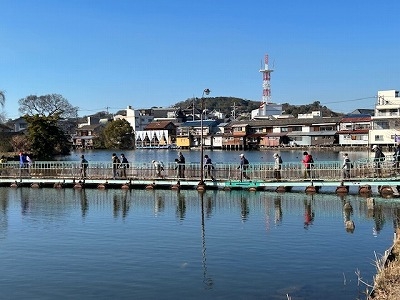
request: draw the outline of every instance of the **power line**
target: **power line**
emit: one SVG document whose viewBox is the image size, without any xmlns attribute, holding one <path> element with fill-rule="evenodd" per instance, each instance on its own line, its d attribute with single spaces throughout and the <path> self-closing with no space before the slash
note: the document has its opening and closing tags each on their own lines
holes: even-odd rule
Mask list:
<svg viewBox="0 0 400 300">
<path fill-rule="evenodd" d="M 363 100 L 376 98 L 376 96 L 372 96 L 374 97 L 366 97 L 353 99 L 343 100 L 338 101 L 324 102 L 324 104 L 340 103 L 352 101 L 359 101 Z"/>
</svg>

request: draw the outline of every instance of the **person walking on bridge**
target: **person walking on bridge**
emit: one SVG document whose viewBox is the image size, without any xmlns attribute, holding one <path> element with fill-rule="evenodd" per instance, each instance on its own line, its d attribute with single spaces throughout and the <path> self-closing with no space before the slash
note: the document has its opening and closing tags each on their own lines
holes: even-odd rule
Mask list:
<svg viewBox="0 0 400 300">
<path fill-rule="evenodd" d="M 381 149 L 381 148 L 376 145 L 373 145 L 372 149 L 375 153 L 374 157 L 375 177 L 382 177 L 382 174 L 381 163 L 385 160 L 385 156 Z"/>
<path fill-rule="evenodd" d="M 312 155 L 308 154 L 309 153 L 305 151 L 304 153 L 303 151 L 303 157 L 302 162 L 304 166 L 304 179 L 311 178 L 311 170 L 313 166 L 314 161 Z"/>
<path fill-rule="evenodd" d="M 129 163 L 127 159 L 123 153 L 122 152 L 120 156 L 121 158 L 121 162 L 119 166 L 119 167 L 121 170 L 121 177 L 126 178 L 127 178 L 126 170 L 129 166 Z"/>
<path fill-rule="evenodd" d="M 163 178 L 163 176 L 161 172 L 164 171 L 164 163 L 161 161 L 152 160 L 152 163 L 156 171 L 156 176 L 159 177 Z"/>
<path fill-rule="evenodd" d="M 348 153 L 344 153 L 343 157 L 344 159 L 342 167 L 343 173 L 343 178 L 345 179 L 349 179 L 351 176 L 350 171 L 352 167 L 352 164 L 348 156 Z"/>
<path fill-rule="evenodd" d="M 85 158 L 84 155 L 81 155 L 81 159 L 80 168 L 81 178 L 84 179 L 88 176 L 87 175 L 88 162 Z"/>
<path fill-rule="evenodd" d="M 247 179 L 251 179 L 250 178 L 247 174 L 247 170 L 249 166 L 249 162 L 247 158 L 243 155 L 245 154 L 240 154 L 240 166 L 236 169 L 240 169 L 241 170 L 241 174 L 240 179 L 242 182 L 243 178 Z"/>
<path fill-rule="evenodd" d="M 274 153 L 273 158 L 274 156 L 274 177 L 277 181 L 281 180 L 281 174 L 282 164 L 283 162 L 281 157 L 278 153 Z"/>
<path fill-rule="evenodd" d="M 117 179 L 115 178 L 119 175 L 117 171 L 119 167 L 121 162 L 117 155 L 115 154 L 117 153 L 113 153 L 112 156 L 112 165 L 113 175 L 113 179 Z"/>
<path fill-rule="evenodd" d="M 178 164 L 178 178 L 185 178 L 185 158 L 182 153 L 183 152 L 179 152 L 178 155 L 177 161 L 176 161 Z"/>
<path fill-rule="evenodd" d="M 212 181 L 215 181 L 215 179 L 213 175 L 214 166 L 212 165 L 212 161 L 210 157 L 208 155 L 204 155 L 204 169 L 206 170 L 205 174 L 205 178 L 210 177 Z"/>
</svg>

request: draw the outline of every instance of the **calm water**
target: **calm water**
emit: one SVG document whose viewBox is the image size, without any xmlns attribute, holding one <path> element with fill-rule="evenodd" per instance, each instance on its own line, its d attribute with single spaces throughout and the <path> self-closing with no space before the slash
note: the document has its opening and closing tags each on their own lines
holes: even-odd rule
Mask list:
<svg viewBox="0 0 400 300">
<path fill-rule="evenodd" d="M 376 270 L 373 264 L 375 258 L 374 253 L 381 254 L 392 244 L 394 228 L 400 213 L 400 202 L 377 198 L 376 210 L 368 211 L 365 198 L 354 196 L 341 197 L 327 194 L 307 195 L 300 193 L 277 194 L 268 192 L 224 191 L 208 191 L 202 196 L 196 191 L 82 190 L 58 189 L 0 188 L 0 283 L 1 299 L 287 299 L 287 294 L 294 299 L 365 299 L 365 285 L 358 286 L 355 272 L 359 271 L 364 281 L 371 283 Z M 353 233 L 345 231 L 344 220 L 354 220 L 355 228 Z M 343 210 L 343 205 L 347 200 L 354 209 L 347 215 Z"/>
</svg>

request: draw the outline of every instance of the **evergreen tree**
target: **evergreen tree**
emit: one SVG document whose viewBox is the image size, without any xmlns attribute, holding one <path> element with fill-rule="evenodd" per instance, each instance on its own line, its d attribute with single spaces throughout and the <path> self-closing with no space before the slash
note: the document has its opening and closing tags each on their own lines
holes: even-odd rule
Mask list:
<svg viewBox="0 0 400 300">
<path fill-rule="evenodd" d="M 58 115 L 48 116 L 41 116 L 37 115 L 31 116 L 26 115 L 25 118 L 28 124 L 28 133 L 27 137 L 31 148 L 31 152 L 36 159 L 43 160 L 50 160 L 56 155 L 60 154 L 65 155 L 70 153 L 70 144 L 66 135 L 58 125 L 59 118 Z"/>
<path fill-rule="evenodd" d="M 106 148 L 111 149 L 128 149 L 133 147 L 133 129 L 129 122 L 124 119 L 117 119 L 119 120 L 112 121 L 107 124 L 102 135 L 101 135 L 104 139 L 104 144 Z"/>
</svg>

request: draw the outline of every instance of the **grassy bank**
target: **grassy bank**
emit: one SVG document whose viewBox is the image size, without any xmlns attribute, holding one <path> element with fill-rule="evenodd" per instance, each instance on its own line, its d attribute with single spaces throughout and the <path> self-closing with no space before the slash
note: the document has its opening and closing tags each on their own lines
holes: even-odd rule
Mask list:
<svg viewBox="0 0 400 300">
<path fill-rule="evenodd" d="M 392 248 L 388 253 L 387 259 L 384 259 L 381 264 L 377 262 L 378 273 L 375 278 L 374 283 L 374 291 L 368 299 L 381 300 L 396 300 L 400 299 L 400 229 L 397 229 L 396 235 L 396 239 Z"/>
</svg>

